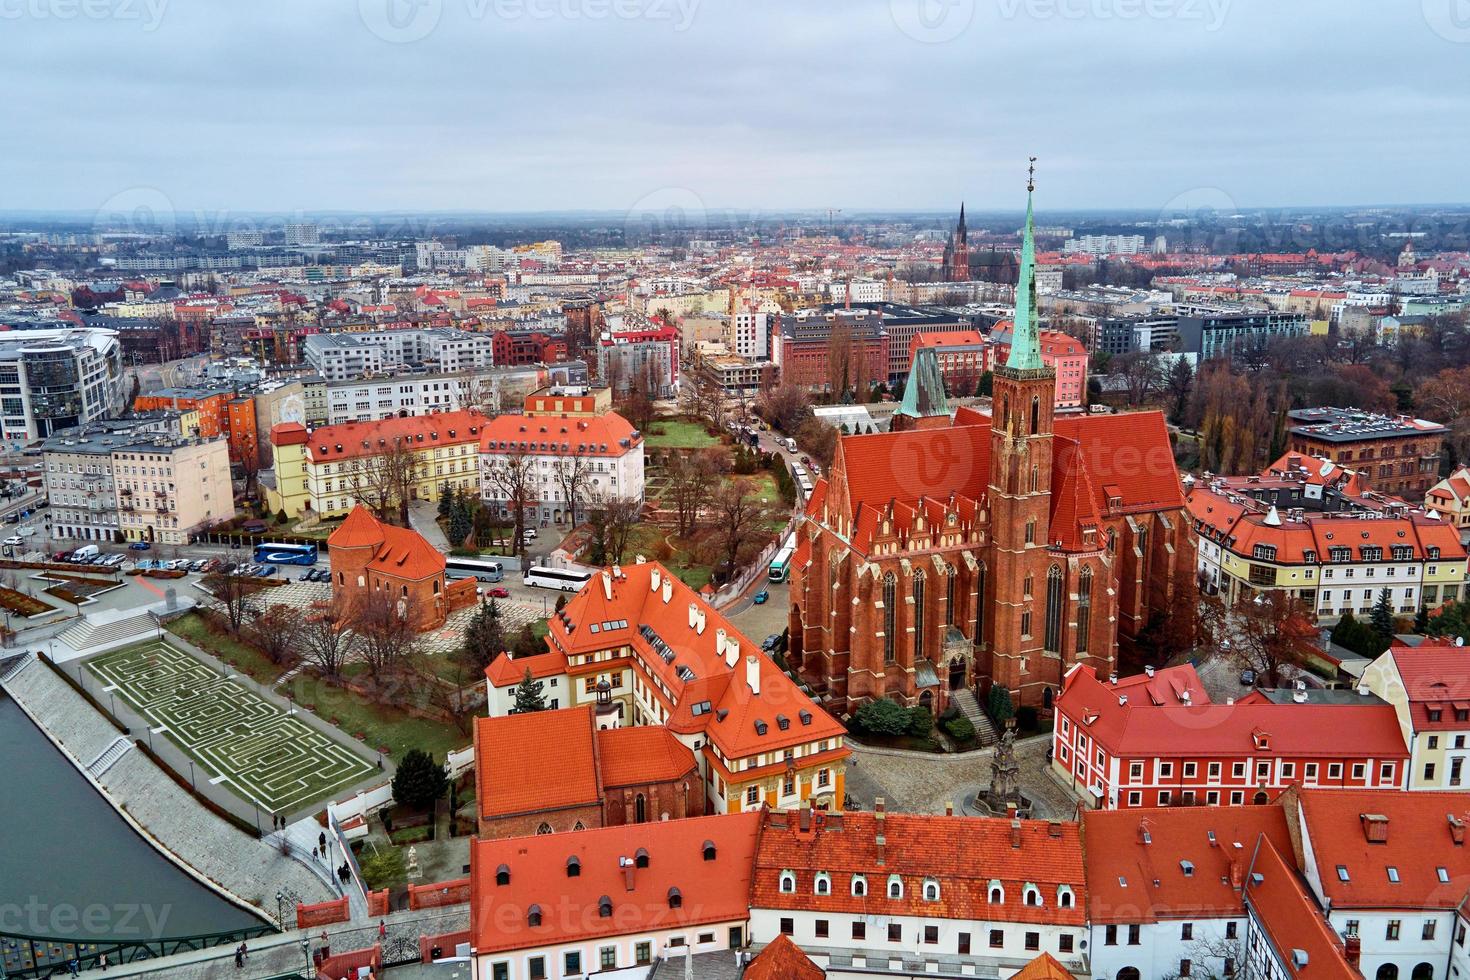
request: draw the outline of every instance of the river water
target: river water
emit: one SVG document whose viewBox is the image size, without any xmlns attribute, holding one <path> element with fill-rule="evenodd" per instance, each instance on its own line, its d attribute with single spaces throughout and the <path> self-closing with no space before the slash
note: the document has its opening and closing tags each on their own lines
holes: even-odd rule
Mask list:
<svg viewBox="0 0 1470 980">
<path fill-rule="evenodd" d="M 222 932 L 259 925 L 263 922 L 191 878 L 139 836 L 9 698 L 0 693 L 0 933 L 77 939 L 138 941 Z"/>
</svg>

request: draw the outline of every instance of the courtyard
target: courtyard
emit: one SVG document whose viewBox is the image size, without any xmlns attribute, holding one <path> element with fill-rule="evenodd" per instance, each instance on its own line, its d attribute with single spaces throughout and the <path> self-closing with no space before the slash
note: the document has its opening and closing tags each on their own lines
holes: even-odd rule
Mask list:
<svg viewBox="0 0 1470 980">
<path fill-rule="evenodd" d="M 288 812 L 325 798 L 377 773 L 375 766 L 294 715 L 251 690 L 229 674 L 215 673 L 205 664 L 165 642 L 153 641 L 104 654 L 88 662 L 86 669 L 105 685 L 104 690 L 118 695 L 149 722 L 154 733 L 166 735 L 211 775 L 210 784 L 224 785 L 244 799 L 273 812 Z"/>
</svg>

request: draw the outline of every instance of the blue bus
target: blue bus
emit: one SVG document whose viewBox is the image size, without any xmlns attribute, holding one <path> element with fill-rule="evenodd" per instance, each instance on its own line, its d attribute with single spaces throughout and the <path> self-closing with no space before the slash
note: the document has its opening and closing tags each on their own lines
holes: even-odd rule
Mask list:
<svg viewBox="0 0 1470 980">
<path fill-rule="evenodd" d="M 278 543 L 260 543 L 254 547 L 254 562 L 261 563 L 282 564 L 311 566 L 317 562 L 317 548 L 313 545 Z"/>
</svg>

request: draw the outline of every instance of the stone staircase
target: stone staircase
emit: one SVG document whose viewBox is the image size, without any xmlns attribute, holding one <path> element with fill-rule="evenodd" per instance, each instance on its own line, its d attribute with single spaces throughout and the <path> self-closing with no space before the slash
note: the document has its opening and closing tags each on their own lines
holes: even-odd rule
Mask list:
<svg viewBox="0 0 1470 980">
<path fill-rule="evenodd" d="M 105 748 L 87 765 L 86 770 L 94 779 L 99 778 L 117 761 L 130 750 L 134 748 L 134 742 L 125 736 L 119 736 Z"/>
<path fill-rule="evenodd" d="M 10 681 L 18 675 L 34 658 L 28 653 L 20 654 L 0 659 L 0 684 Z"/>
<path fill-rule="evenodd" d="M 57 639 L 79 654 L 97 652 L 155 636 L 157 631 L 157 620 L 150 612 L 142 612 L 111 619 L 104 619 L 88 616 L 57 634 Z"/>
<path fill-rule="evenodd" d="M 979 744 L 986 747 L 996 744 L 1000 741 L 1000 735 L 993 722 L 981 708 L 973 692 L 966 688 L 950 691 L 950 700 L 973 725 L 976 731 Z"/>
</svg>

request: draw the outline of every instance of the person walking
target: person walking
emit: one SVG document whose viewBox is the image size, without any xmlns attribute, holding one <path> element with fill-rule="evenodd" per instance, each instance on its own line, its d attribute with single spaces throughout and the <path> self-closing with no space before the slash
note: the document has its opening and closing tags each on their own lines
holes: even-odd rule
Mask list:
<svg viewBox="0 0 1470 980">
<path fill-rule="evenodd" d="M 324 853 L 326 852 L 327 846 L 327 839 L 325 833 L 319 833 L 318 843 Z"/>
<path fill-rule="evenodd" d="M 243 967 L 243 943 L 242 946 L 236 948 L 234 957 L 236 969 L 239 969 Z"/>
<path fill-rule="evenodd" d="M 102 971 L 106 972 L 109 965 L 107 953 L 102 953 L 99 957 L 99 965 Z"/>
<path fill-rule="evenodd" d="M 73 977 L 79 976 L 79 971 L 80 963 L 79 959 L 75 957 L 68 962 L 68 967 L 69 975 Z"/>
<path fill-rule="evenodd" d="M 385 921 L 380 919 L 380 922 L 378 928 L 378 936 L 381 943 L 386 937 L 386 928 Z"/>
</svg>

